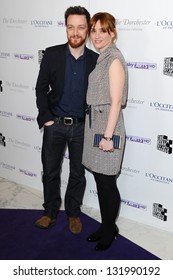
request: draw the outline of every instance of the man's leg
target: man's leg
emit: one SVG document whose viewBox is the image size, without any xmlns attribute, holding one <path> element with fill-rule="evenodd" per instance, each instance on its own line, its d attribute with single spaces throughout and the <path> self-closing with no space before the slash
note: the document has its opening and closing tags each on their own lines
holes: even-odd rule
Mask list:
<svg viewBox="0 0 173 280">
<path fill-rule="evenodd" d="M 79 217 L 81 212 L 81 208 L 80 208 L 82 204 L 84 193 L 86 185 L 85 172 L 84 166 L 82 164 L 83 143 L 84 135 L 84 123 L 79 123 L 77 124 L 76 124 L 71 127 L 71 131 L 69 131 L 68 138 L 68 144 L 70 164 L 70 171 L 66 194 L 65 197 L 65 208 L 67 215 L 69 218 L 69 226 L 70 230 L 74 233 L 80 233 L 82 229 L 82 225 Z"/>
<path fill-rule="evenodd" d="M 53 224 L 55 224 L 57 214 L 61 204 L 60 185 L 60 176 L 62 163 L 66 141 L 64 135 L 64 131 L 62 125 L 55 123 L 53 125 L 45 127 L 44 130 L 43 140 L 42 153 L 43 175 L 43 179 L 44 201 L 43 205 L 44 209 L 44 214 L 42 218 L 37 221 L 35 225 L 41 228 L 47 228 Z"/>
</svg>

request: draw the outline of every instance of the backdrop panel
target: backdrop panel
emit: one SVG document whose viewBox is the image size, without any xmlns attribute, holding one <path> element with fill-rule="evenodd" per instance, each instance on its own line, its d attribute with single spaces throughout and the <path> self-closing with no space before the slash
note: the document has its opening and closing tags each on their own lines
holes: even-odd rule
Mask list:
<svg viewBox="0 0 173 280">
<path fill-rule="evenodd" d="M 92 15 L 99 11 L 106 11 L 111 13 L 116 17 L 118 34 L 117 46 L 121 49 L 126 59 L 129 72 L 129 93 L 127 106 L 124 112 L 127 138 L 122 170 L 118 180 L 118 185 L 122 199 L 120 215 L 159 228 L 173 232 L 173 206 L 172 202 L 173 192 L 173 178 L 172 173 L 173 157 L 172 150 L 173 132 L 172 128 L 173 112 L 173 99 L 172 95 L 173 75 L 173 39 L 172 0 L 155 0 L 149 1 L 139 0 L 75 1 L 59 1 L 35 0 L 0 0 L 1 7 L 0 12 L 0 145 L 0 176 L 37 189 L 42 190 L 41 174 L 42 174 L 41 156 L 42 134 L 36 122 L 37 112 L 35 101 L 35 85 L 41 60 L 46 47 L 66 42 L 66 36 L 64 20 L 64 12 L 68 6 L 81 5 L 86 7 Z M 92 207 L 98 208 L 97 192 L 92 174 L 86 171 L 87 185 L 84 199 L 84 203 Z M 62 194 L 63 196 L 67 187 L 69 163 L 67 151 L 64 161 L 62 175 Z M 89 41 L 87 46 L 94 48 Z"/>
</svg>

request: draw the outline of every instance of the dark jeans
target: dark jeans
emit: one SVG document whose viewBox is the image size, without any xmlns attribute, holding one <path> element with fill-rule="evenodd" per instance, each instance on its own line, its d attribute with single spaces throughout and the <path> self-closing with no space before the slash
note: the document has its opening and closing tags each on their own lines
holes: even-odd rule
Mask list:
<svg viewBox="0 0 173 280">
<path fill-rule="evenodd" d="M 68 183 L 65 195 L 65 209 L 68 217 L 78 217 L 81 212 L 80 207 L 82 203 L 84 193 L 86 185 L 86 183 L 84 167 L 81 162 L 82 162 L 83 143 L 84 135 L 84 122 L 79 123 L 71 125 L 66 125 L 61 122 L 59 123 L 55 122 L 53 125 L 44 127 L 43 143 L 42 150 L 43 177 L 44 199 L 44 203 L 43 205 L 45 209 L 44 214 L 52 218 L 56 218 L 59 209 L 61 204 L 61 172 L 65 149 L 67 144 L 69 152 L 70 172 L 68 180 Z"/>
</svg>

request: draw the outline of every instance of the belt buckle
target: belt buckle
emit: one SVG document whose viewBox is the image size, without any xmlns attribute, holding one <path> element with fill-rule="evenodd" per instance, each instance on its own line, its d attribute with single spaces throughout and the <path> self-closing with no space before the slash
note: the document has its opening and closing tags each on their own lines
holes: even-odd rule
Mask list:
<svg viewBox="0 0 173 280">
<path fill-rule="evenodd" d="M 73 118 L 69 117 L 64 117 L 64 124 L 67 125 L 72 125 L 73 123 Z"/>
</svg>

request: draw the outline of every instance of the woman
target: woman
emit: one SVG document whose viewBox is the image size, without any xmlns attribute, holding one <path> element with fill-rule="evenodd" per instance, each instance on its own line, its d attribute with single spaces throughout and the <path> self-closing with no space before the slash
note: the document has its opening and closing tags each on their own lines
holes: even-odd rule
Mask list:
<svg viewBox="0 0 173 280">
<path fill-rule="evenodd" d="M 87 237 L 87 241 L 92 242 L 98 242 L 94 250 L 99 251 L 109 248 L 118 234 L 119 230 L 115 223 L 119 211 L 120 201 L 120 195 L 116 183 L 116 179 L 119 172 L 120 172 L 125 141 L 125 130 L 122 109 L 126 105 L 127 96 L 128 78 L 126 64 L 124 58 L 119 49 L 115 46 L 114 42 L 117 38 L 115 19 L 111 14 L 99 12 L 92 17 L 90 27 L 90 37 L 95 48 L 100 54 L 95 68 L 91 73 L 89 77 L 89 82 L 87 94 L 87 103 L 90 109 L 86 117 L 84 146 L 83 157 L 83 163 L 86 168 L 92 171 L 95 178 L 101 215 L 101 225 L 98 230 Z M 121 135 L 121 149 L 114 149 L 112 138 L 113 135 Z M 99 133 L 103 135 L 98 147 L 93 147 L 94 136 Z"/>
</svg>

